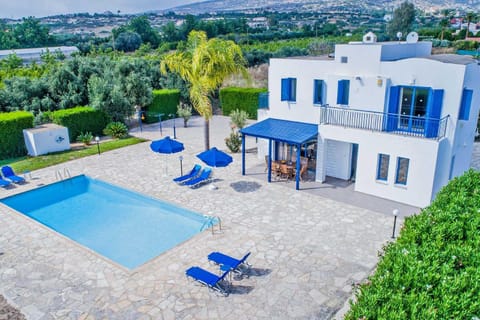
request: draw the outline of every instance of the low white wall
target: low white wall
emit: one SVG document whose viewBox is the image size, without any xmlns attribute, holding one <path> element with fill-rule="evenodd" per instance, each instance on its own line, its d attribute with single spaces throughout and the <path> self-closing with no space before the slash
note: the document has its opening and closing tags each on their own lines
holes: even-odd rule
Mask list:
<svg viewBox="0 0 480 320">
<path fill-rule="evenodd" d="M 429 205 L 432 199 L 432 188 L 434 180 L 438 148 L 439 143 L 435 140 L 409 137 L 385 133 L 378 133 L 361 130 L 324 125 L 319 128 L 321 136 L 325 139 L 343 141 L 347 143 L 355 143 L 359 144 L 357 162 L 355 190 L 361 192 L 396 201 L 419 207 L 424 207 Z M 407 185 L 395 184 L 398 157 L 409 158 Z M 387 181 L 377 181 L 378 154 L 388 154 L 390 157 Z"/>
</svg>

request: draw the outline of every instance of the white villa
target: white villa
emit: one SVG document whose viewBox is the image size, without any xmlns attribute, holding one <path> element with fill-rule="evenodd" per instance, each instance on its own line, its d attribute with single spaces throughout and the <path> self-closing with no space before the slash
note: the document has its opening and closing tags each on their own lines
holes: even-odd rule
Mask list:
<svg viewBox="0 0 480 320">
<path fill-rule="evenodd" d="M 394 42 L 378 43 L 373 33 L 367 33 L 361 42 L 336 45 L 334 58 L 320 57 L 280 58 L 270 60 L 268 101 L 258 113 L 258 122 L 242 130 L 243 136 L 253 136 L 258 138 L 258 153 L 261 158 L 290 161 L 299 173 L 301 159 L 307 159 L 310 173 L 316 181 L 323 182 L 329 177 L 352 181 L 356 191 L 420 207 L 429 205 L 440 188 L 469 168 L 480 105 L 480 63 L 473 58 L 451 54 L 431 55 L 431 42 L 418 42 L 415 33 L 409 34 L 406 42 Z M 269 182 L 271 178 L 271 161 L 267 161 Z M 300 180 L 297 176 L 297 190 Z M 245 175 L 245 162 L 242 171 Z"/>
</svg>

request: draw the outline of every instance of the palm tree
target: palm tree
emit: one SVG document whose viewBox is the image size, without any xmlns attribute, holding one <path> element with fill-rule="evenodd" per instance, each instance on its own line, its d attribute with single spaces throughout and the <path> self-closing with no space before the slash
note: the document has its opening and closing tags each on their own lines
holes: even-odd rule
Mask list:
<svg viewBox="0 0 480 320">
<path fill-rule="evenodd" d="M 465 17 L 467 21 L 467 27 L 465 37 L 465 39 L 467 39 L 469 34 L 469 28 L 471 21 L 475 19 L 476 18 L 476 14 L 475 13 L 470 11 L 466 13 Z"/>
<path fill-rule="evenodd" d="M 443 17 L 440 21 L 439 24 L 441 28 L 441 39 L 443 42 L 444 37 L 444 33 L 446 28 L 450 25 L 451 13 L 452 11 L 449 9 L 443 9 L 442 12 Z"/>
<path fill-rule="evenodd" d="M 189 95 L 193 106 L 205 120 L 205 148 L 207 151 L 210 147 L 209 124 L 212 114 L 211 96 L 220 86 L 227 77 L 234 74 L 241 74 L 244 78 L 248 78 L 245 59 L 243 57 L 240 47 L 233 42 L 214 38 L 207 40 L 206 32 L 193 30 L 189 34 L 187 41 L 185 50 L 168 54 L 162 59 L 160 67 L 163 74 L 167 74 L 167 69 L 172 72 L 176 73 L 189 84 Z"/>
</svg>

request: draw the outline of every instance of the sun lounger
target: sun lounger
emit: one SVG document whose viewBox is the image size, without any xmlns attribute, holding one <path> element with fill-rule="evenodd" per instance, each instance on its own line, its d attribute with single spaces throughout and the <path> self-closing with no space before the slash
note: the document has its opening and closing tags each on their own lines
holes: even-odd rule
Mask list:
<svg viewBox="0 0 480 320">
<path fill-rule="evenodd" d="M 214 290 L 228 297 L 228 283 L 226 283 L 226 275 L 231 271 L 229 270 L 225 271 L 220 277 L 206 270 L 196 266 L 186 269 L 186 276 L 206 286 L 210 289 Z"/>
<path fill-rule="evenodd" d="M 192 188 L 197 187 L 202 184 L 207 182 L 210 181 L 210 177 L 212 172 L 212 169 L 208 168 L 205 168 L 198 177 L 188 180 L 183 184 L 186 185 Z"/>
<path fill-rule="evenodd" d="M 0 179 L 0 187 L 4 187 L 4 188 L 10 185 L 12 183 L 9 181 L 5 180 L 1 178 Z"/>
<path fill-rule="evenodd" d="M 241 275 L 245 274 L 251 266 L 246 262 L 251 253 L 249 252 L 241 259 L 237 259 L 222 253 L 218 252 L 213 252 L 208 255 L 208 260 L 222 266 L 229 266 L 232 271 L 237 273 Z"/>
<path fill-rule="evenodd" d="M 25 179 L 22 177 L 15 175 L 14 171 L 13 170 L 10 166 L 3 166 L 1 169 L 2 173 L 5 178 L 6 179 L 11 181 L 12 182 L 17 183 L 21 183 L 25 182 Z"/>
<path fill-rule="evenodd" d="M 183 183 L 188 180 L 196 177 L 200 172 L 202 168 L 200 165 L 196 164 L 195 165 L 190 172 L 185 175 L 178 177 L 173 179 L 173 181 L 179 183 Z"/>
</svg>

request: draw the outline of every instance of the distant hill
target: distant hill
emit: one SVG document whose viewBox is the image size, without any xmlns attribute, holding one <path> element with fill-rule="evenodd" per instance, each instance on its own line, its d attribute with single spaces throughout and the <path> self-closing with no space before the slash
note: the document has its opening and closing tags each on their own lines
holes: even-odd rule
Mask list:
<svg viewBox="0 0 480 320">
<path fill-rule="evenodd" d="M 194 14 L 228 12 L 256 12 L 264 10 L 282 12 L 296 11 L 300 12 L 307 11 L 332 10 L 330 9 L 338 10 L 344 8 L 370 10 L 392 10 L 401 4 L 405 0 L 395 0 L 391 1 L 385 0 L 368 0 L 364 1 L 350 0 L 246 0 L 240 1 L 236 0 L 210 0 L 176 7 L 155 12 L 163 13 L 172 11 L 178 14 Z M 409 0 L 414 4 L 416 8 L 427 11 L 434 11 L 445 8 L 457 9 L 462 11 L 471 10 L 478 11 L 480 8 L 480 0 Z"/>
</svg>

